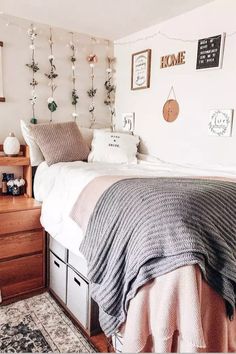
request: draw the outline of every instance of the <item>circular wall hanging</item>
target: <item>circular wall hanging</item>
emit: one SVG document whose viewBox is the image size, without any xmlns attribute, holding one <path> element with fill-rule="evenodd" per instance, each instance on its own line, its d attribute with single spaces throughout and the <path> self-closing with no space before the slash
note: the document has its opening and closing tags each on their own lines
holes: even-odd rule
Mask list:
<svg viewBox="0 0 236 354">
<path fill-rule="evenodd" d="M 168 122 L 172 122 L 177 119 L 177 118 L 179 114 L 179 105 L 177 101 L 178 100 L 170 99 L 169 100 L 168 99 L 164 105 L 163 110 L 163 115 L 164 119 Z"/>
<path fill-rule="evenodd" d="M 166 101 L 163 107 L 163 115 L 164 119 L 168 122 L 172 122 L 176 120 L 179 114 L 179 105 L 176 99 L 175 91 L 174 90 L 173 86 L 172 86 Z M 171 93 L 173 93 L 174 98 L 172 99 L 170 99 Z"/>
</svg>

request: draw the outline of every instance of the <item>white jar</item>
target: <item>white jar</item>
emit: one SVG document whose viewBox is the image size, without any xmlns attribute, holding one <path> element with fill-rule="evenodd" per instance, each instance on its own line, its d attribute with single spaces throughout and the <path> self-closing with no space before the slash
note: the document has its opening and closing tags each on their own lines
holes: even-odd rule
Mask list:
<svg viewBox="0 0 236 354">
<path fill-rule="evenodd" d="M 15 137 L 14 133 L 10 133 L 8 137 L 5 140 L 3 145 L 3 149 L 4 153 L 8 156 L 17 156 L 19 153 L 20 149 L 20 145 L 19 140 Z"/>
</svg>

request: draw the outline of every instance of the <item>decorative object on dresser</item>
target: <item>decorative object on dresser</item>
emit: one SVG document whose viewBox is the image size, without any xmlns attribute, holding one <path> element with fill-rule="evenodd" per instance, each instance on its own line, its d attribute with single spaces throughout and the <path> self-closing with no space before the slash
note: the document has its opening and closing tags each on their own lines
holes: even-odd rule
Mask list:
<svg viewBox="0 0 236 354">
<path fill-rule="evenodd" d="M 3 82 L 2 67 L 2 51 L 3 43 L 4 42 L 0 41 L 0 102 L 5 102 L 5 98 L 3 94 Z"/>
<path fill-rule="evenodd" d="M 28 146 L 24 145 L 20 145 L 20 150 L 19 155 L 15 157 L 9 156 L 5 156 L 3 152 L 3 145 L 0 145 L 0 166 L 21 166 L 23 169 L 23 177 L 26 183 L 25 184 L 25 195 L 29 197 L 32 197 L 32 168 L 30 164 L 29 150 Z"/>
<path fill-rule="evenodd" d="M 177 53 L 177 55 L 174 54 L 162 56 L 161 59 L 161 63 L 160 67 L 161 69 L 178 65 L 182 65 L 185 64 L 185 56 L 186 52 L 185 51 L 181 51 Z"/>
<path fill-rule="evenodd" d="M 77 256 L 70 251 L 63 247 L 64 246 L 50 236 L 49 239 L 49 287 L 50 291 L 67 311 L 71 317 L 75 320 L 87 335 L 92 336 L 100 332 L 101 332 L 100 326 L 98 320 L 98 308 L 96 304 L 90 296 L 90 285 L 87 276 L 87 261 L 81 256 Z"/>
<path fill-rule="evenodd" d="M 131 90 L 135 90 L 148 88 L 150 87 L 150 83 L 151 61 L 151 49 L 148 49 L 132 54 L 131 79 Z"/>
<path fill-rule="evenodd" d="M 176 99 L 175 91 L 174 90 L 173 85 L 170 90 L 169 94 L 165 103 L 163 107 L 163 115 L 164 119 L 168 122 L 172 122 L 176 120 L 179 114 L 179 105 L 177 100 Z M 172 93 L 173 95 L 174 98 L 170 99 Z"/>
<path fill-rule="evenodd" d="M 198 43 L 197 59 L 196 68 L 197 70 L 202 69 L 218 69 L 222 68 L 223 58 L 224 49 L 226 33 L 223 33 L 223 34 L 215 36 L 202 39 L 199 40 Z"/>
<path fill-rule="evenodd" d="M 19 153 L 20 149 L 20 145 L 19 140 L 15 137 L 14 133 L 10 132 L 8 137 L 4 140 L 3 148 L 4 152 L 7 156 L 17 156 Z"/>
<path fill-rule="evenodd" d="M 211 110 L 210 113 L 209 122 L 208 127 L 209 135 L 223 137 L 231 137 L 232 133 L 233 119 L 233 109 L 227 109 L 221 110 L 223 109 L 220 109 L 216 110 Z"/>
<path fill-rule="evenodd" d="M 18 297 L 24 296 L 35 293 L 45 288 L 45 233 L 40 223 L 41 205 L 32 198 L 28 198 L 21 196 L 16 198 L 11 196 L 0 196 L 0 285 L 0 290 L 1 300 L 5 303 L 14 300 Z"/>
</svg>

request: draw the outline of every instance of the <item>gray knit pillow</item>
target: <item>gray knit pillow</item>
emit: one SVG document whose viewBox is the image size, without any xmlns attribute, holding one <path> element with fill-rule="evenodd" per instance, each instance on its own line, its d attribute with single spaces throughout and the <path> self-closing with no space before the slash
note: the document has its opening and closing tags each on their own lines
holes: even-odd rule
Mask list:
<svg viewBox="0 0 236 354">
<path fill-rule="evenodd" d="M 83 138 L 77 125 L 75 122 L 66 122 L 64 123 L 51 123 L 35 125 L 32 125 L 30 129 L 33 136 L 35 140 L 43 154 L 46 161 L 49 166 L 56 163 L 60 162 L 79 161 L 86 161 L 90 150 Z"/>
</svg>

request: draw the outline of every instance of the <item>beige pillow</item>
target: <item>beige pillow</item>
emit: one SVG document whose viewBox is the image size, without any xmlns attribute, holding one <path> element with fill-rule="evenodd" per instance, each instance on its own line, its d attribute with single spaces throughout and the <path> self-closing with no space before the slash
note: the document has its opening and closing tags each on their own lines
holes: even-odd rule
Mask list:
<svg viewBox="0 0 236 354">
<path fill-rule="evenodd" d="M 46 161 L 49 166 L 56 163 L 60 162 L 79 161 L 86 161 L 90 150 L 83 138 L 77 125 L 75 122 L 66 122 L 64 123 L 49 123 L 45 124 L 33 125 L 30 128 L 31 133 L 43 154 Z"/>
</svg>

